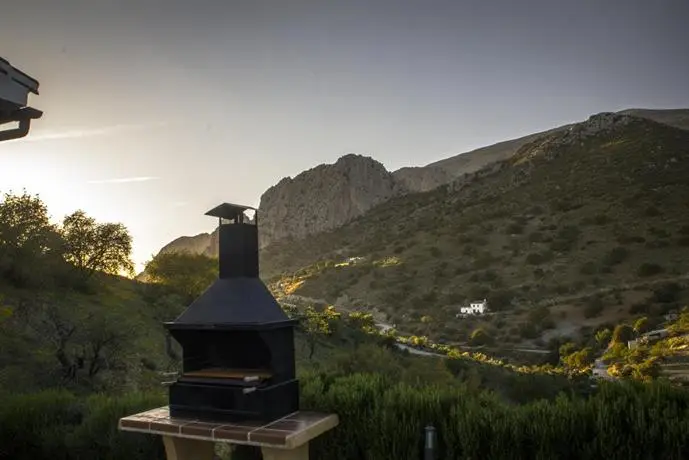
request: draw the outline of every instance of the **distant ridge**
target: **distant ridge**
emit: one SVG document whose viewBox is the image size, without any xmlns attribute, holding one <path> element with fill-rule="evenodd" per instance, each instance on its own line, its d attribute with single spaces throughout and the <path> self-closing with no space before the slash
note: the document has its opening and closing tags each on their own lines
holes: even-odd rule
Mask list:
<svg viewBox="0 0 689 460">
<path fill-rule="evenodd" d="M 475 173 L 489 165 L 510 159 L 525 146 L 558 133 L 564 133 L 580 123 L 573 123 L 556 128 L 487 146 L 441 160 L 422 167 L 407 167 L 391 172 L 387 171 L 382 164 L 372 158 L 360 155 L 348 154 L 329 165 L 322 164 L 303 172 L 292 178 L 284 178 L 262 195 L 260 208 L 262 215 L 261 238 L 261 247 L 285 239 L 298 239 L 321 232 L 333 230 L 392 198 L 407 194 L 430 191 L 442 185 Z M 689 109 L 670 109 L 666 110 L 631 108 L 614 113 L 642 118 L 689 131 Z M 217 240 L 212 233 L 204 233 L 191 237 L 181 237 L 164 246 L 160 252 L 183 251 L 213 255 L 217 253 Z"/>
</svg>

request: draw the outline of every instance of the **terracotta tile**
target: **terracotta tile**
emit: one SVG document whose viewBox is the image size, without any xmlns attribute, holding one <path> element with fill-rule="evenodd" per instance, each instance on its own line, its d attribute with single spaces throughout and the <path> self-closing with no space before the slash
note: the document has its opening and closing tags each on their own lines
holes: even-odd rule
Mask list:
<svg viewBox="0 0 689 460">
<path fill-rule="evenodd" d="M 213 438 L 218 440 L 239 441 L 247 441 L 249 432 L 254 428 L 249 428 L 240 426 L 228 425 L 223 425 L 218 427 L 213 430 Z"/>
<path fill-rule="evenodd" d="M 193 436 L 205 437 L 212 438 L 212 430 L 219 425 L 214 423 L 196 422 L 192 422 L 181 426 L 181 434 Z"/>
<path fill-rule="evenodd" d="M 277 430 L 295 432 L 301 431 L 313 425 L 314 424 L 301 420 L 292 420 L 287 419 L 283 420 L 279 420 L 268 425 L 265 428 L 273 430 Z"/>
<path fill-rule="evenodd" d="M 155 419 L 151 421 L 150 426 L 150 430 L 163 433 L 180 433 L 180 424 L 169 420 L 170 419 Z"/>
<path fill-rule="evenodd" d="M 265 426 L 270 422 L 254 421 L 243 421 L 239 422 L 226 422 L 225 425 L 239 427 L 246 429 L 249 431 L 257 429 Z"/>
<path fill-rule="evenodd" d="M 287 437 L 292 433 L 288 431 L 272 430 L 273 429 L 260 428 L 260 429 L 250 432 L 248 438 L 249 441 L 254 442 L 265 444 L 274 445 L 285 445 Z"/>
<path fill-rule="evenodd" d="M 140 430 L 150 430 L 150 421 L 144 418 L 136 417 L 128 417 L 120 419 L 120 427 L 124 429 L 129 428 Z"/>
</svg>

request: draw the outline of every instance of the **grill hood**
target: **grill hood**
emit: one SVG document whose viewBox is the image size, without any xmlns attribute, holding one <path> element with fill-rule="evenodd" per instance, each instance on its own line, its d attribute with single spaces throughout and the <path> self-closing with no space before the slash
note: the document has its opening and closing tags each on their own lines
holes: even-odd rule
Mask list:
<svg viewBox="0 0 689 460">
<path fill-rule="evenodd" d="M 291 326 L 296 322 L 289 319 L 258 275 L 258 212 L 250 207 L 224 203 L 205 214 L 219 218 L 219 278 L 176 319 L 164 325 L 169 329 L 263 329 L 277 327 Z M 246 211 L 254 211 L 253 219 L 246 215 Z"/>
</svg>

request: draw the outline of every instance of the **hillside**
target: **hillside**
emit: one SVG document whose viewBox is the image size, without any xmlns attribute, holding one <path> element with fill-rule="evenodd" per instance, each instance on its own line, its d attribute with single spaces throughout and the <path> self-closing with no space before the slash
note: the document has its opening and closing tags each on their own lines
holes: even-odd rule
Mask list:
<svg viewBox="0 0 689 460">
<path fill-rule="evenodd" d="M 464 174 L 470 174 L 492 163 L 505 160 L 509 158 L 525 145 L 540 138 L 568 130 L 573 125 L 569 124 L 541 132 L 502 142 L 489 146 L 480 148 L 429 164 L 424 168 L 443 169 L 452 177 L 458 177 Z M 663 110 L 641 109 L 627 109 L 616 113 L 624 115 L 630 115 L 647 119 L 682 129 L 689 130 L 689 109 L 669 109 Z"/>
<path fill-rule="evenodd" d="M 433 331 L 437 336 L 462 342 L 476 325 L 483 324 L 502 340 L 512 342 L 579 332 L 582 326 L 592 327 L 630 315 L 630 309 L 651 311 L 656 314 L 673 306 L 652 301 L 653 292 L 667 282 L 685 283 L 689 268 L 689 139 L 689 132 L 633 116 L 601 114 L 562 132 L 525 144 L 512 158 L 486 168 L 459 181 L 427 193 L 399 196 L 340 229 L 288 244 L 277 243 L 265 249 L 262 261 L 264 276 L 282 276 L 294 294 L 383 310 L 393 322 L 410 331 Z M 493 307 L 504 311 L 485 322 L 474 320 L 460 321 L 453 317 L 465 301 L 488 297 Z M 429 315 L 434 321 L 421 324 L 420 316 Z M 348 257 L 364 257 L 348 263 Z"/>
<path fill-rule="evenodd" d="M 262 247 L 281 239 L 298 239 L 316 233 L 334 229 L 393 197 L 411 193 L 426 192 L 475 172 L 489 165 L 509 159 L 521 148 L 529 143 L 556 133 L 566 132 L 573 125 L 566 125 L 549 130 L 502 142 L 461 154 L 421 167 L 405 167 L 390 173 L 378 162 L 371 158 L 353 154 L 345 155 L 333 164 L 323 164 L 303 172 L 293 178 L 285 178 L 262 194 L 260 208 L 262 214 L 261 243 Z M 161 249 L 160 253 L 180 251 L 214 256 L 217 252 L 217 239 L 213 237 L 214 233 L 203 233 L 198 235 L 181 237 L 167 244 Z M 644 109 L 628 109 L 618 113 L 636 116 L 683 129 L 689 129 L 689 109 L 656 110 Z"/>
</svg>

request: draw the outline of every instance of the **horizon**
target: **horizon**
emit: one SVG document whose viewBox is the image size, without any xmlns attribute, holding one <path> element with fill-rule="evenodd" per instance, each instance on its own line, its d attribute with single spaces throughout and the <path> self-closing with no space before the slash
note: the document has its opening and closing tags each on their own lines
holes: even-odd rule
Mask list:
<svg viewBox="0 0 689 460">
<path fill-rule="evenodd" d="M 378 2 L 373 5 L 359 0 L 331 6 L 302 0 L 286 5 L 276 1 L 187 3 L 150 0 L 134 7 L 106 1 L 84 10 L 78 0 L 56 3 L 44 0 L 5 11 L 0 21 L 1 56 L 40 82 L 40 96 L 32 96 L 29 103 L 45 113 L 33 125 L 27 138 L 0 144 L 5 166 L 0 172 L 0 192 L 25 190 L 44 199 L 54 220 L 81 208 L 100 221 L 125 223 L 134 238 L 134 259 L 138 268 L 173 238 L 211 232 L 215 225 L 202 214 L 219 202 L 241 202 L 258 207 L 261 193 L 280 180 L 350 153 L 373 157 L 391 171 L 408 166 L 421 166 L 482 147 L 583 120 L 596 113 L 633 109 L 679 109 L 688 107 L 689 44 L 682 18 L 689 16 L 689 5 L 678 0 L 564 4 L 533 0 L 527 6 L 504 2 Z"/>
</svg>

